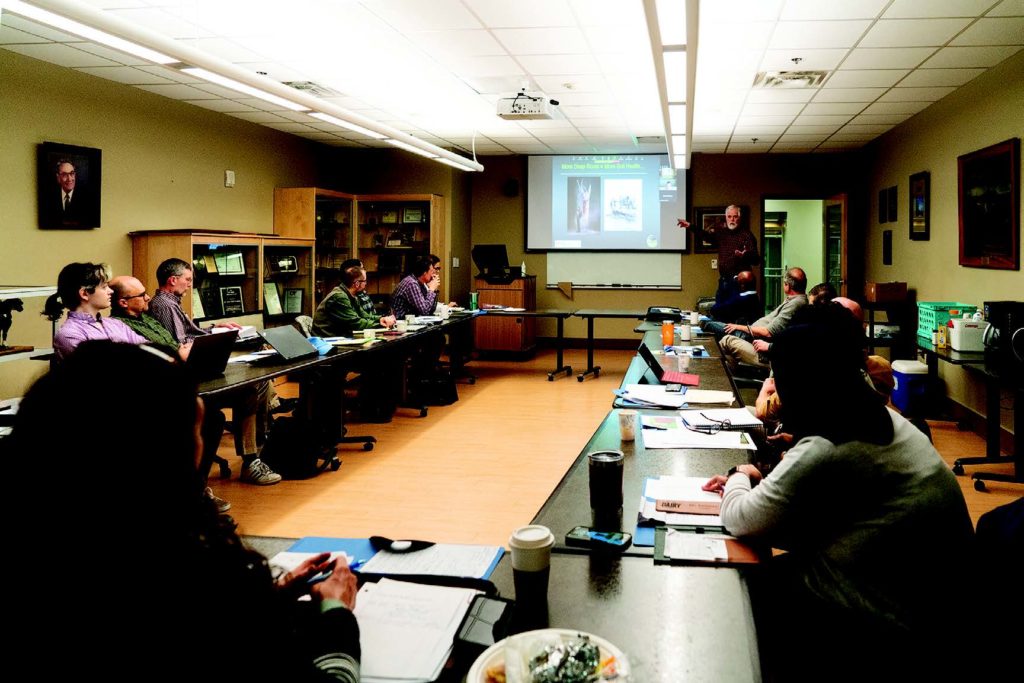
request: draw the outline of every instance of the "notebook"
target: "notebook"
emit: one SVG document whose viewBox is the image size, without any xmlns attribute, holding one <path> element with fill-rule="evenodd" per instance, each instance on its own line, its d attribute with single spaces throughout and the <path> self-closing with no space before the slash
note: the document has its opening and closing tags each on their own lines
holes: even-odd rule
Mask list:
<svg viewBox="0 0 1024 683">
<path fill-rule="evenodd" d="M 281 358 L 269 357 L 275 361 L 290 361 L 317 355 L 317 350 L 300 332 L 290 325 L 285 325 L 278 327 L 265 329 L 262 333 L 264 340 L 279 353 Z"/>
<path fill-rule="evenodd" d="M 226 330 L 195 337 L 185 365 L 199 380 L 220 376 L 224 372 L 227 362 L 239 333 L 238 329 L 226 329 Z"/>
<path fill-rule="evenodd" d="M 658 382 L 662 384 L 678 384 L 690 386 L 695 386 L 699 384 L 699 376 L 694 374 L 684 373 L 676 371 L 668 371 L 664 370 L 650 349 L 645 344 L 641 343 L 637 351 L 651 370 Z"/>
</svg>

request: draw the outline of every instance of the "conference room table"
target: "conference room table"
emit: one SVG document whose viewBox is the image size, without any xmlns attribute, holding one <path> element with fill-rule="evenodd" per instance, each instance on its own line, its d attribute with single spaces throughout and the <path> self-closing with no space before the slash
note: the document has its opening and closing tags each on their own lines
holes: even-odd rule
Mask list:
<svg viewBox="0 0 1024 683">
<path fill-rule="evenodd" d="M 647 312 L 643 311 L 612 309 L 579 309 L 573 315 L 587 319 L 587 369 L 576 377 L 579 382 L 583 382 L 587 375 L 593 375 L 596 379 L 600 374 L 600 366 L 594 366 L 594 322 L 596 318 L 607 319 L 643 319 Z"/>
<path fill-rule="evenodd" d="M 567 377 L 572 374 L 572 367 L 564 364 L 564 320 L 574 315 L 574 310 L 547 309 L 529 310 L 484 309 L 482 312 L 489 316 L 514 317 L 554 318 L 556 322 L 556 365 L 554 369 L 546 374 L 548 381 L 552 381 L 557 377 L 563 375 Z"/>
</svg>

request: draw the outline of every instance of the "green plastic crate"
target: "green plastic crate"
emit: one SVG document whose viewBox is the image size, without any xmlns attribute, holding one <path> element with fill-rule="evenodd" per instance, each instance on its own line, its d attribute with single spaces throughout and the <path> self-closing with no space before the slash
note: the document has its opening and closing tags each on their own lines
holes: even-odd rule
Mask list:
<svg viewBox="0 0 1024 683">
<path fill-rule="evenodd" d="M 945 325 L 951 317 L 961 318 L 964 313 L 972 315 L 978 310 L 978 306 L 957 302 L 918 302 L 918 324 L 917 335 L 927 340 L 931 340 L 931 334 L 941 325 Z"/>
</svg>

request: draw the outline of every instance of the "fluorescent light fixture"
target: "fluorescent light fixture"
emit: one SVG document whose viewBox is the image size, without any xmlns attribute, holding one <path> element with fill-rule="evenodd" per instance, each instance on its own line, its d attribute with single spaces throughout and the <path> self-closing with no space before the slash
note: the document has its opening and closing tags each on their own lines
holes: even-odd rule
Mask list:
<svg viewBox="0 0 1024 683">
<path fill-rule="evenodd" d="M 90 40 L 155 63 L 164 65 L 176 63 L 180 60 L 150 49 L 116 36 L 85 25 L 75 21 L 17 0 L 1 0 L 0 5 L 4 10 L 67 32 L 85 39 Z"/>
<path fill-rule="evenodd" d="M 685 140 L 686 136 L 681 134 L 675 134 L 671 135 L 672 145 L 672 149 L 674 153 L 681 153 L 685 152 Z"/>
<path fill-rule="evenodd" d="M 339 126 L 370 137 L 379 140 L 385 140 L 387 136 L 358 125 L 325 113 L 317 112 L 313 112 L 308 115 L 324 122 Z"/>
<path fill-rule="evenodd" d="M 474 171 L 477 170 L 469 166 L 447 158 L 443 157 L 438 157 L 434 160 L 461 170 L 468 171 Z"/>
<path fill-rule="evenodd" d="M 673 132 L 686 131 L 686 104 L 668 104 L 669 116 L 669 124 Z"/>
<path fill-rule="evenodd" d="M 391 138 L 386 138 L 385 142 L 392 145 L 413 153 L 432 159 L 436 159 L 440 160 L 440 157 L 432 152 L 420 148 L 408 143 Z"/>
<path fill-rule="evenodd" d="M 302 112 L 308 112 L 309 108 L 286 99 L 221 75 L 204 69 L 193 67 L 184 67 L 180 71 L 201 79 L 227 88 L 283 107 L 293 111 Z"/>
<path fill-rule="evenodd" d="M 666 96 L 668 102 L 685 102 L 687 98 L 687 53 L 683 51 L 664 51 L 663 60 L 665 70 Z"/>
<path fill-rule="evenodd" d="M 687 41 L 686 0 L 656 0 L 657 19 L 662 46 L 679 45 L 685 45 Z"/>
<path fill-rule="evenodd" d="M 674 167 L 677 169 L 686 169 L 686 154 L 677 154 L 673 156 Z"/>
</svg>

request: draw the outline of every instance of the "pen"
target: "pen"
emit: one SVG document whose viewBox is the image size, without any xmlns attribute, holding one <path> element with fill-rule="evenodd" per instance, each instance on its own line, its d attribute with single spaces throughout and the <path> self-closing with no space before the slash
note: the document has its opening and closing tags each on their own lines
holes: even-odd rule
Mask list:
<svg viewBox="0 0 1024 683">
<path fill-rule="evenodd" d="M 665 430 L 667 431 L 669 429 L 666 427 L 658 426 L 654 425 L 646 424 L 641 425 L 644 429 Z"/>
<path fill-rule="evenodd" d="M 307 580 L 308 585 L 313 585 L 321 582 L 329 578 L 333 573 L 332 569 L 316 575 Z M 368 560 L 364 559 L 352 562 L 348 567 L 353 572 L 358 572 Z"/>
</svg>

